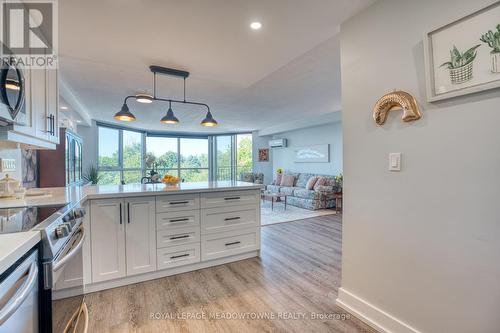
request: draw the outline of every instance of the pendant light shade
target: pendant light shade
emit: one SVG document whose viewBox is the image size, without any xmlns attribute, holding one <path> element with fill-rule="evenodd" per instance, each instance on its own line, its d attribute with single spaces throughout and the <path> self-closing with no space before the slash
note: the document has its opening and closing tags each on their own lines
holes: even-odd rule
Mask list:
<svg viewBox="0 0 500 333">
<path fill-rule="evenodd" d="M 218 125 L 217 121 L 214 119 L 210 111 L 208 111 L 205 118 L 201 121 L 201 125 L 208 127 L 214 127 Z"/>
<path fill-rule="evenodd" d="M 176 117 L 175 116 L 171 107 L 171 103 L 170 101 L 170 105 L 166 115 L 165 116 L 161 118 L 160 122 L 166 124 L 178 124 L 179 122 L 178 118 Z"/>
<path fill-rule="evenodd" d="M 136 119 L 136 117 L 130 112 L 128 107 L 126 103 L 125 102 L 122 106 L 121 110 L 114 115 L 114 119 L 121 121 L 128 121 L 126 122 L 135 121 Z"/>
<path fill-rule="evenodd" d="M 145 104 L 149 104 L 153 102 L 153 96 L 146 94 L 137 94 L 135 97 L 137 102 Z"/>
</svg>

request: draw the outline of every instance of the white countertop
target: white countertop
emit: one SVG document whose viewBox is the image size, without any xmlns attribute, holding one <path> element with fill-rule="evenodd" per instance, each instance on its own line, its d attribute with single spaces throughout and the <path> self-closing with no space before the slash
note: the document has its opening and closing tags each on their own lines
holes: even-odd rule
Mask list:
<svg viewBox="0 0 500 333">
<path fill-rule="evenodd" d="M 0 234 L 0 275 L 20 258 L 29 250 L 39 242 L 41 238 L 40 232 L 36 231 L 26 231 L 28 232 L 23 232 L 8 234 Z"/>
<path fill-rule="evenodd" d="M 49 195 L 28 197 L 27 195 L 24 199 L 0 199 L 0 209 L 4 208 L 8 208 L 32 206 L 49 206 L 70 203 L 75 205 L 79 203 L 82 204 L 87 200 L 94 199 L 124 197 L 155 195 L 162 195 L 192 193 L 200 193 L 220 191 L 250 190 L 263 188 L 263 185 L 236 181 L 221 181 L 218 182 L 182 183 L 176 186 L 166 186 L 163 184 L 141 184 L 119 185 L 103 185 L 80 187 L 43 188 L 38 190 L 46 191 Z M 0 274 L 18 259 L 40 240 L 40 233 L 35 231 L 16 233 L 0 234 Z"/>
<path fill-rule="evenodd" d="M 221 181 L 217 182 L 204 182 L 182 183 L 176 186 L 166 186 L 163 184 L 140 184 L 118 185 L 94 185 L 83 187 L 40 188 L 39 190 L 46 191 L 50 195 L 40 196 L 25 196 L 24 199 L 0 199 L 0 208 L 7 208 L 33 206 L 45 206 L 62 204 L 67 203 L 82 203 L 90 199 L 140 196 L 157 195 L 181 194 L 188 193 L 200 193 L 220 191 L 248 190 L 263 188 L 263 185 L 237 181 Z"/>
</svg>

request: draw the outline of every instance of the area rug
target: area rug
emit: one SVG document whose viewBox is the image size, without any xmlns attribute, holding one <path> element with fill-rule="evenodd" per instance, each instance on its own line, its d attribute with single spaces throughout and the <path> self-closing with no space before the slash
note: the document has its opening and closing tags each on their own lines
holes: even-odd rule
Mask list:
<svg viewBox="0 0 500 333">
<path fill-rule="evenodd" d="M 284 210 L 284 204 L 280 203 L 274 203 L 274 210 L 271 210 L 271 204 L 268 200 L 261 204 L 261 224 L 262 226 L 293 221 L 298 220 L 320 216 L 336 214 L 335 210 L 331 209 L 315 210 L 308 210 L 289 205 L 288 204 L 286 210 Z"/>
</svg>

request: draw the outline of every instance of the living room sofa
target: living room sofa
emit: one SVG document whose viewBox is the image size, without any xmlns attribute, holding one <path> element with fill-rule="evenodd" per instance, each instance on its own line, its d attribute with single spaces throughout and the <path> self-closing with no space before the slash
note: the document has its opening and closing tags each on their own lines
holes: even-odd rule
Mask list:
<svg viewBox="0 0 500 333">
<path fill-rule="evenodd" d="M 287 204 L 311 210 L 314 210 L 330 208 L 335 208 L 335 201 L 334 194 L 341 191 L 341 187 L 335 182 L 335 176 L 305 173 L 301 173 L 285 172 L 286 175 L 293 175 L 295 178 L 294 185 L 290 187 L 273 184 L 266 186 L 266 190 L 273 193 L 282 193 L 287 195 Z M 308 180 L 313 177 L 322 177 L 326 178 L 326 183 L 314 190 L 309 190 L 305 188 Z"/>
</svg>

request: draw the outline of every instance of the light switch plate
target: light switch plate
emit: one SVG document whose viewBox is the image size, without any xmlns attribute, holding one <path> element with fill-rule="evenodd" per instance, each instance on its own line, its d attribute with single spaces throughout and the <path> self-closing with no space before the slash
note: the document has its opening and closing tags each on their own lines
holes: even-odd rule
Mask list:
<svg viewBox="0 0 500 333">
<path fill-rule="evenodd" d="M 390 153 L 389 156 L 389 171 L 401 171 L 401 153 Z"/>
<path fill-rule="evenodd" d="M 14 159 L 9 159 L 1 158 L 0 161 L 0 172 L 14 172 L 16 169 L 16 160 Z"/>
</svg>

